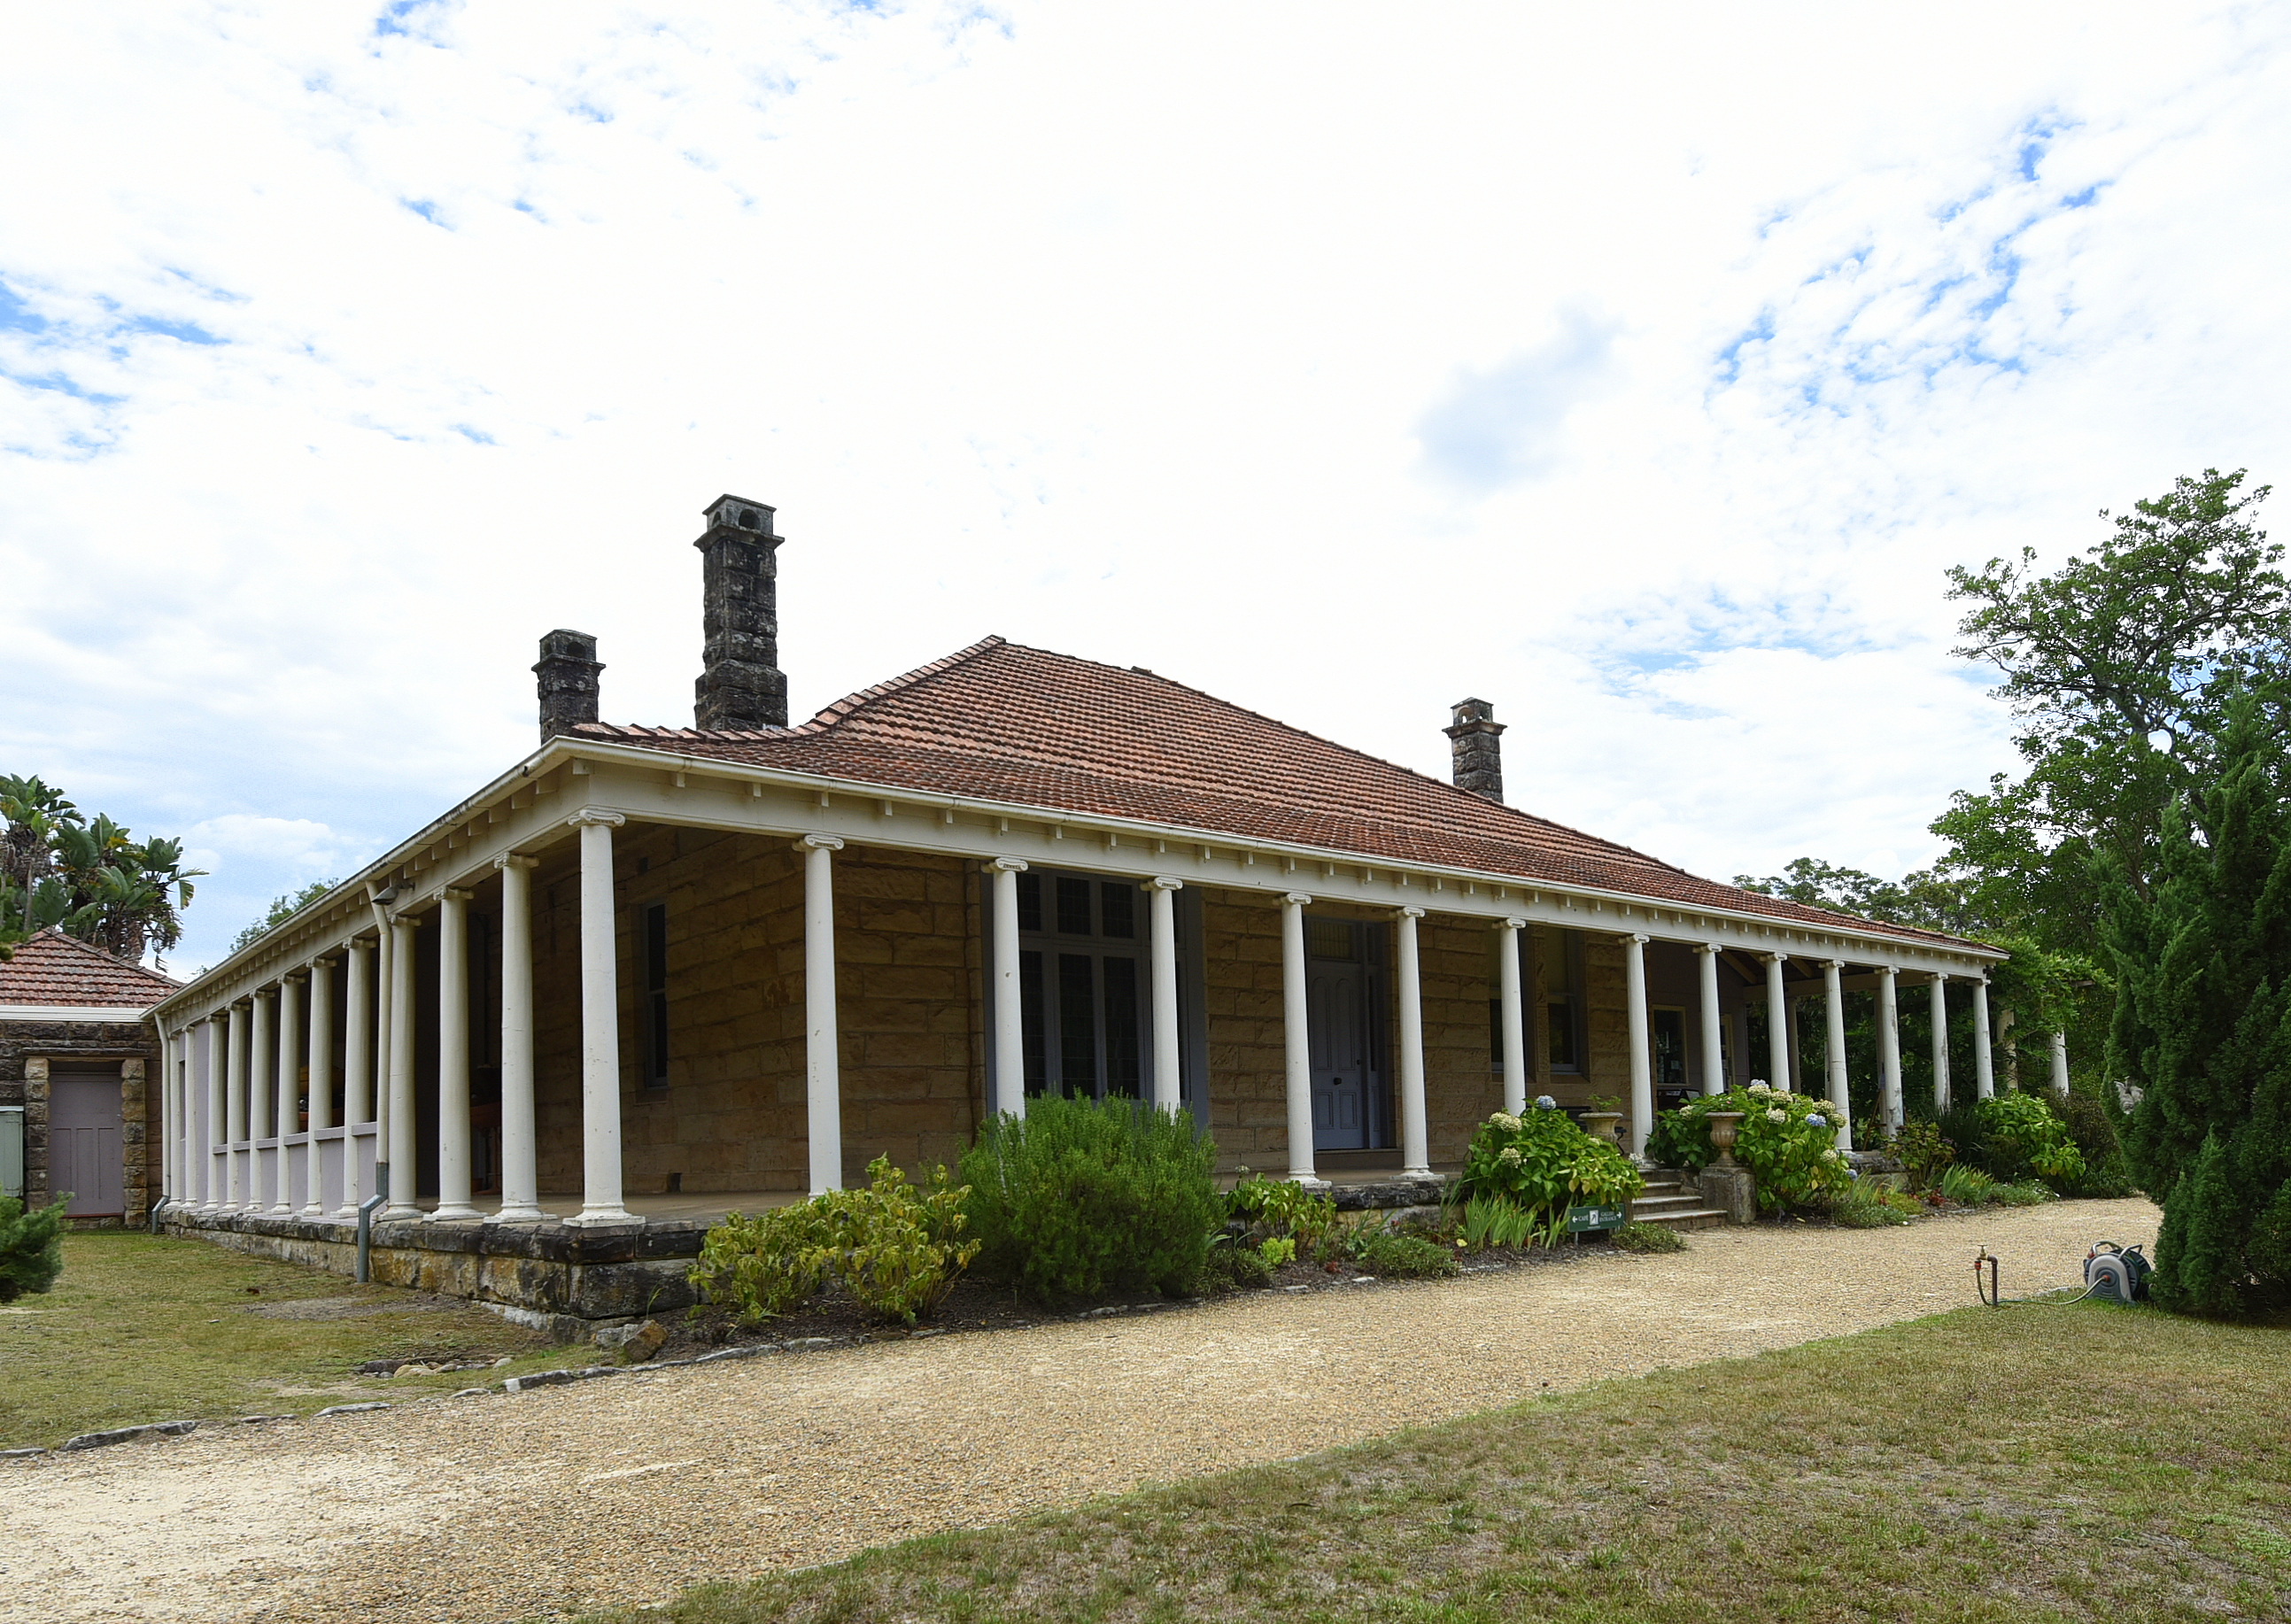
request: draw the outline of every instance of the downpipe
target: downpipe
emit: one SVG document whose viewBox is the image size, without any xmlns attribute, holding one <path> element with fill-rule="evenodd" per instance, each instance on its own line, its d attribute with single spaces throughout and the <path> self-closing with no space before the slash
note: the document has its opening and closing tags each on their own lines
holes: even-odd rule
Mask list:
<svg viewBox="0 0 2291 1624">
<path fill-rule="evenodd" d="M 358 1208 L 355 1282 L 365 1284 L 370 1281 L 371 1234 L 373 1216 L 387 1201 L 389 1193 L 390 1167 L 388 1162 L 377 1162 L 374 1168 L 376 1191 Z"/>
</svg>

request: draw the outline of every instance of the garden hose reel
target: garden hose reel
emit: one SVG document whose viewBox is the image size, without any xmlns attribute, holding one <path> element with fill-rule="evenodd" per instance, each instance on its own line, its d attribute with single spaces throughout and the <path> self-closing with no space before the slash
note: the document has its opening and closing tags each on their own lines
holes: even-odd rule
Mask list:
<svg viewBox="0 0 2291 1624">
<path fill-rule="evenodd" d="M 2001 1307 L 2006 1301 L 2047 1306 L 2067 1306 L 2090 1298 L 2127 1306 L 2148 1299 L 2148 1278 L 2153 1267 L 2138 1244 L 2127 1248 L 2105 1240 L 2095 1242 L 2087 1253 L 2084 1266 L 2085 1290 L 2077 1296 L 2062 1299 L 2047 1297 L 2002 1298 L 1998 1282 L 1999 1259 L 1982 1246 L 1973 1264 L 1977 1295 L 1986 1306 Z"/>
</svg>

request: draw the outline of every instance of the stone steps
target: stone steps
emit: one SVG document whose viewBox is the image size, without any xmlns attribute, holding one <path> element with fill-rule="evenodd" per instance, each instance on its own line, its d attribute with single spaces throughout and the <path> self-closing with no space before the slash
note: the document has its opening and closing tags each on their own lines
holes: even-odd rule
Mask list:
<svg viewBox="0 0 2291 1624">
<path fill-rule="evenodd" d="M 1629 1203 L 1632 1220 L 1681 1230 L 1692 1230 L 1724 1226 L 1728 1221 L 1724 1210 L 1706 1206 L 1699 1189 L 1687 1185 L 1680 1175 L 1658 1170 L 1647 1176 L 1643 1192 Z"/>
</svg>

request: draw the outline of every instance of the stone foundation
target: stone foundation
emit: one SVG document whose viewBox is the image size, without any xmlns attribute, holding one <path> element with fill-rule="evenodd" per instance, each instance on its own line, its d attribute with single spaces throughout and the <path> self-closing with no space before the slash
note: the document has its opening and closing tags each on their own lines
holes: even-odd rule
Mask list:
<svg viewBox="0 0 2291 1624">
<path fill-rule="evenodd" d="M 578 1336 L 589 1323 L 681 1310 L 695 1299 L 685 1273 L 698 1252 L 708 1225 L 695 1220 L 664 1220 L 608 1227 L 574 1227 L 556 1221 L 533 1226 L 402 1220 L 372 1225 L 369 1247 L 370 1279 L 379 1282 L 463 1298 L 519 1320 Z M 159 1218 L 163 1232 L 211 1242 L 240 1251 L 356 1277 L 357 1225 L 262 1214 L 206 1214 L 168 1209 Z"/>
</svg>

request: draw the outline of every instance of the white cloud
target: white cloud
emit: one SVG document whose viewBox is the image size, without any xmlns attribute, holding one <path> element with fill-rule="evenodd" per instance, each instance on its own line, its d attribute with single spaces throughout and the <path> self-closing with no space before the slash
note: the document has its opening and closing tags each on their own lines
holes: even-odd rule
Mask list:
<svg viewBox="0 0 2291 1624">
<path fill-rule="evenodd" d="M 802 710 L 993 631 L 1165 672 L 1427 770 L 1443 770 L 1445 704 L 1475 692 L 1507 718 L 1515 799 L 1710 872 L 1765 872 L 1805 851 L 1877 868 L 1922 861 L 1945 792 L 2008 762 L 2003 713 L 1951 664 L 1941 568 L 2031 543 L 2054 557 L 2096 534 L 2093 516 L 2212 463 L 2279 478 L 2291 331 L 2274 291 L 2291 224 L 2291 20 L 2275 8 L 1941 7 L 1902 20 L 1830 9 L 1450 7 L 1390 16 L 1331 8 L 611 4 L 180 4 L 26 15 L 0 76 L 0 539 L 12 662 L 0 756 L 155 832 L 259 818 L 348 833 L 226 848 L 187 947 L 210 957 L 250 907 L 418 826 L 529 745 L 533 639 L 561 624 L 602 637 L 608 715 L 682 720 L 698 657 L 696 510 L 727 488 L 781 508 L 784 658 Z"/>
</svg>

